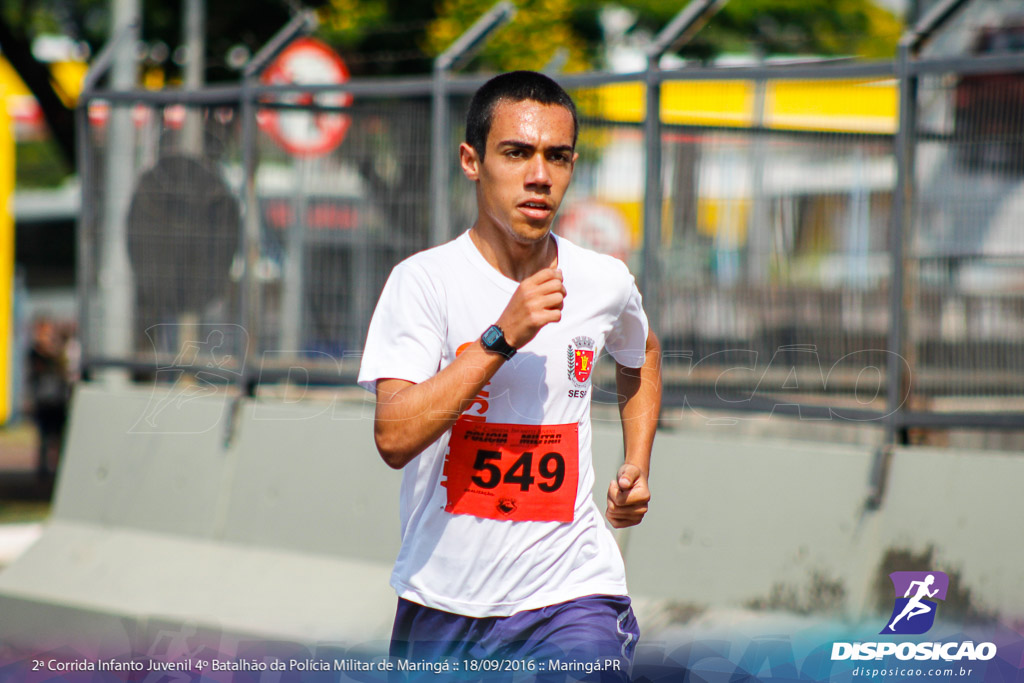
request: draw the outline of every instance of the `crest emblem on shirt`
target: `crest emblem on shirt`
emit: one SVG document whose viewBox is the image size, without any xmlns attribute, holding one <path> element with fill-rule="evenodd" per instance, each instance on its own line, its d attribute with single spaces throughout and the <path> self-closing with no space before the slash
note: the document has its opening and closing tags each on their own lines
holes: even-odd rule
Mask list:
<svg viewBox="0 0 1024 683">
<path fill-rule="evenodd" d="M 570 343 L 567 350 L 568 378 L 578 387 L 586 386 L 590 379 L 595 359 L 595 343 L 593 339 L 587 336 L 576 336 Z"/>
</svg>

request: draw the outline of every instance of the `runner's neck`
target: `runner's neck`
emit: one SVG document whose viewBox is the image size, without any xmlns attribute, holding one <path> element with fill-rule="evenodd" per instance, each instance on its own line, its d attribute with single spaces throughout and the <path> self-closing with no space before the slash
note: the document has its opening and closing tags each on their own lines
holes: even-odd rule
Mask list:
<svg viewBox="0 0 1024 683">
<path fill-rule="evenodd" d="M 484 230 L 475 225 L 470 231 L 470 237 L 474 245 L 488 263 L 506 277 L 515 281 L 520 282 L 542 269 L 558 267 L 558 252 L 557 243 L 549 231 L 544 239 L 534 244 L 526 244 L 491 236 Z"/>
</svg>

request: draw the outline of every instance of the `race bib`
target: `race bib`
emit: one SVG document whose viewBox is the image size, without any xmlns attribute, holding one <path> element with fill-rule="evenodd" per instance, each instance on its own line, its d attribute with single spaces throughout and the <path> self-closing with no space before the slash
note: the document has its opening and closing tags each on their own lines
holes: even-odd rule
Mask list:
<svg viewBox="0 0 1024 683">
<path fill-rule="evenodd" d="M 455 514 L 467 514 L 489 519 L 520 521 L 546 521 L 569 522 L 573 520 L 579 472 L 578 424 L 550 425 L 529 425 L 488 423 L 460 418 L 453 427 L 444 469 L 447 498 L 446 511 Z"/>
</svg>

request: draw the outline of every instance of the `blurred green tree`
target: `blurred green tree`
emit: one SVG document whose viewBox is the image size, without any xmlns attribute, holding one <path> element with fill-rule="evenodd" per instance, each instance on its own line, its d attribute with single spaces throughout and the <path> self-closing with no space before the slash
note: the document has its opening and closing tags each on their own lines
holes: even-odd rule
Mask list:
<svg viewBox="0 0 1024 683">
<path fill-rule="evenodd" d="M 900 31 L 900 20 L 871 0 L 731 0 L 681 53 L 685 57 L 707 60 L 723 53 L 846 55 L 865 57 L 892 56 Z M 354 76 L 428 73 L 433 59 L 494 4 L 494 0 L 312 0 L 322 21 L 318 34 L 344 54 Z M 570 72 L 605 67 L 605 38 L 601 23 L 601 10 L 616 4 L 599 5 L 587 0 L 515 0 L 518 14 L 487 43 L 469 67 L 495 71 L 517 68 L 548 68 Z M 74 155 L 74 124 L 62 97 L 31 50 L 32 38 L 45 33 L 58 33 L 89 45 L 94 53 L 109 36 L 109 0 L 0 0 L 0 48 L 38 99 L 60 149 L 70 162 Z M 245 3 L 209 0 L 206 6 L 207 40 L 207 81 L 237 80 L 238 63 L 231 64 L 230 50 L 252 53 L 286 23 L 299 5 L 287 0 L 249 0 Z M 181 69 L 174 56 L 181 41 L 180 4 L 144 2 L 140 68 L 161 72 L 158 82 L 175 81 Z M 680 0 L 631 0 L 620 4 L 632 18 L 627 33 L 656 32 L 683 6 Z"/>
<path fill-rule="evenodd" d="M 894 56 L 901 29 L 900 19 L 872 0 L 731 0 L 680 54 L 685 57 L 706 61 L 724 53 L 839 56 L 878 58 Z M 399 3 L 393 0 L 329 0 L 320 13 L 325 23 L 319 32 L 356 64 L 354 71 L 362 73 L 427 73 L 433 59 L 494 4 L 495 0 L 411 0 Z M 601 23 L 601 9 L 619 6 L 633 18 L 626 34 L 655 33 L 685 5 L 679 0 L 637 0 L 599 5 L 587 0 L 514 0 L 518 10 L 513 20 L 493 36 L 470 66 L 491 70 L 553 66 L 569 72 L 604 67 L 605 38 Z"/>
<path fill-rule="evenodd" d="M 50 78 L 47 68 L 32 52 L 34 39 L 46 34 L 63 35 L 86 46 L 93 54 L 108 40 L 110 32 L 110 0 L 0 0 L 0 49 L 38 101 L 55 143 L 70 167 L 74 164 L 75 151 L 73 118 L 67 104 L 69 99 Z M 245 45 L 250 51 L 259 47 L 290 18 L 293 6 L 281 0 L 248 0 L 244 3 L 215 0 L 207 3 L 207 79 L 212 81 L 237 79 L 237 73 L 228 63 L 227 54 L 234 45 Z M 180 3 L 142 2 L 142 43 L 139 50 L 140 71 L 157 70 L 172 80 L 177 77 L 180 67 L 174 60 L 175 48 L 181 41 Z"/>
<path fill-rule="evenodd" d="M 882 58 L 894 56 L 903 24 L 898 17 L 872 0 L 731 0 L 722 9 L 681 53 L 685 56 L 706 60 L 723 53 L 754 53 L 760 55 L 782 55 L 809 54 L 823 56 L 853 56 L 865 58 Z M 655 32 L 679 10 L 679 4 L 670 0 L 631 0 L 629 6 L 637 15 L 637 27 Z"/>
</svg>

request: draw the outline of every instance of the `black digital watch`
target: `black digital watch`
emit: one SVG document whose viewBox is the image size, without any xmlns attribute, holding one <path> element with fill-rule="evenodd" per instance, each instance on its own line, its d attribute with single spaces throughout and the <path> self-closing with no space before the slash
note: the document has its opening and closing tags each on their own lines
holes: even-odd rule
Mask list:
<svg viewBox="0 0 1024 683">
<path fill-rule="evenodd" d="M 481 342 L 485 350 L 491 351 L 500 354 L 507 360 L 511 358 L 518 351 L 508 343 L 505 338 L 504 333 L 498 325 L 494 324 L 487 328 L 481 337 Z"/>
</svg>

